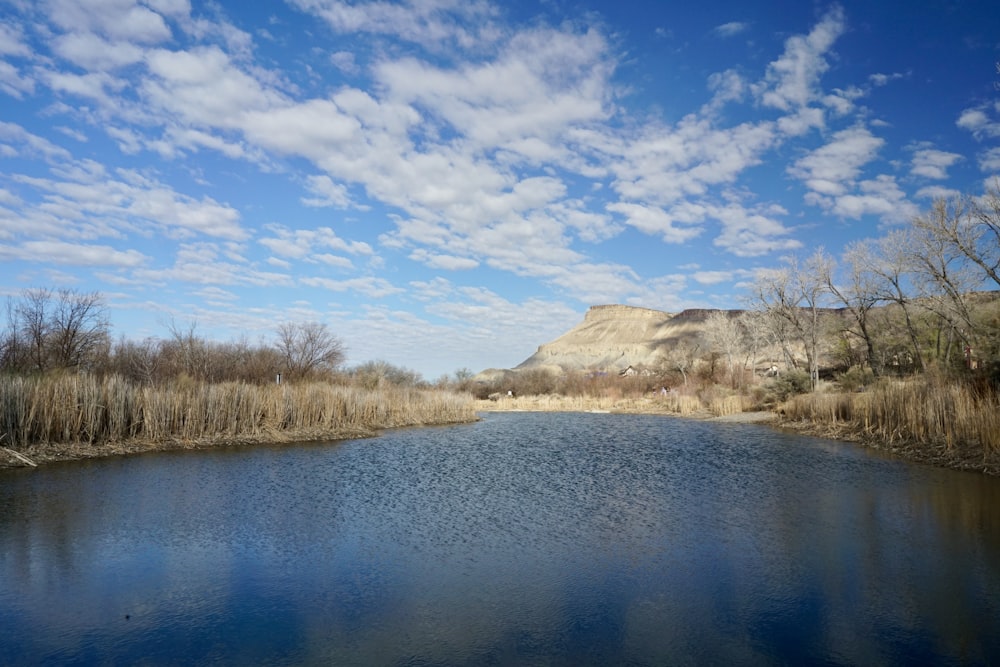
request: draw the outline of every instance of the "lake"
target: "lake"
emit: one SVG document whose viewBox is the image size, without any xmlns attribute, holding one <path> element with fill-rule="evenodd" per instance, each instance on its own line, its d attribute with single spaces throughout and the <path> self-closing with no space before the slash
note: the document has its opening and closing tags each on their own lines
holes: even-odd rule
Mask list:
<svg viewBox="0 0 1000 667">
<path fill-rule="evenodd" d="M 792 434 L 757 425 L 712 423 L 649 415 L 494 413 L 475 424 L 390 431 L 373 440 L 164 453 L 50 465 L 37 470 L 0 470 L 0 664 L 448 665 L 995 664 L 1000 660 L 1000 479 L 906 463 L 847 444 Z"/>
</svg>

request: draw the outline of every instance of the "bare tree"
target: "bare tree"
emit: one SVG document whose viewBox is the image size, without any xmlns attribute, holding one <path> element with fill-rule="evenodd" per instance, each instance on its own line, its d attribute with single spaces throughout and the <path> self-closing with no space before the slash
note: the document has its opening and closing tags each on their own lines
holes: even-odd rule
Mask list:
<svg viewBox="0 0 1000 667">
<path fill-rule="evenodd" d="M 277 330 L 277 341 L 276 346 L 284 361 L 286 370 L 291 378 L 305 378 L 321 372 L 335 370 L 345 359 L 345 351 L 342 342 L 330 332 L 325 324 L 313 322 L 306 323 L 282 323 Z"/>
<path fill-rule="evenodd" d="M 172 338 L 159 346 L 163 355 L 172 367 L 169 372 L 173 375 L 185 374 L 192 378 L 206 379 L 207 371 L 207 342 L 197 334 L 197 322 L 193 321 L 188 324 L 186 329 L 171 319 L 167 326 Z"/>
<path fill-rule="evenodd" d="M 665 368 L 672 371 L 680 372 L 682 377 L 683 385 L 687 387 L 688 381 L 688 374 L 694 365 L 700 348 L 699 344 L 691 340 L 684 339 L 677 342 L 668 350 L 662 354 L 662 362 Z"/>
<path fill-rule="evenodd" d="M 27 349 L 22 338 L 16 304 L 12 298 L 8 298 L 6 302 L 6 325 L 0 340 L 0 369 L 17 372 L 24 370 L 27 359 Z"/>
<path fill-rule="evenodd" d="M 950 200 L 942 199 L 935 200 L 929 212 L 914 219 L 914 227 L 934 246 L 947 248 L 951 255 L 959 256 L 973 263 L 993 282 L 1000 286 L 1000 178 L 981 197 L 967 196 Z"/>
<path fill-rule="evenodd" d="M 857 329 L 847 329 L 851 333 L 861 338 L 865 346 L 867 363 L 877 377 L 880 373 L 881 369 L 877 359 L 874 334 L 870 325 L 870 315 L 872 310 L 883 301 L 876 288 L 876 277 L 871 268 L 868 246 L 863 243 L 856 243 L 848 246 L 843 256 L 847 271 L 839 281 L 834 274 L 835 264 L 831 261 L 825 264 L 826 274 L 821 276 L 829 292 L 846 308 Z"/>
<path fill-rule="evenodd" d="M 109 344 L 110 326 L 104 301 L 98 292 L 82 293 L 62 288 L 56 294 L 49 323 L 50 353 L 53 365 L 60 368 L 78 368 L 93 362 L 101 350 L 105 350 Z"/>
<path fill-rule="evenodd" d="M 49 351 L 48 340 L 50 328 L 50 313 L 53 294 L 51 290 L 42 288 L 35 288 L 24 292 L 20 301 L 15 308 L 15 315 L 28 366 L 34 371 L 43 372 L 49 368 Z"/>
<path fill-rule="evenodd" d="M 966 201 L 957 198 L 952 200 L 937 199 L 929 212 L 913 219 L 913 241 L 911 261 L 922 305 L 940 318 L 937 352 L 939 358 L 950 359 L 956 338 L 961 339 L 967 346 L 975 335 L 976 326 L 969 309 L 968 296 L 982 281 L 973 265 L 982 265 L 982 258 L 972 259 L 969 254 L 976 249 L 962 244 L 975 241 L 961 238 L 969 229 Z M 940 335 L 942 327 L 946 333 L 946 349 L 941 352 Z"/>
<path fill-rule="evenodd" d="M 903 315 L 906 333 L 916 367 L 922 370 L 926 367 L 921 349 L 915 317 L 916 311 L 910 292 L 909 278 L 912 273 L 913 235 L 910 229 L 898 229 L 876 240 L 858 242 L 852 246 L 852 261 L 867 266 L 872 275 L 873 296 L 883 302 L 895 304 Z"/>
<path fill-rule="evenodd" d="M 749 365 L 754 378 L 756 378 L 757 365 L 760 354 L 770 340 L 770 335 L 766 314 L 755 309 L 742 312 L 738 319 L 738 324 L 743 335 L 744 349 L 748 356 Z"/>
<path fill-rule="evenodd" d="M 781 269 L 759 273 L 754 285 L 753 300 L 759 307 L 772 313 L 776 319 L 787 325 L 788 331 L 800 344 L 805 353 L 814 390 L 818 380 L 819 357 L 819 344 L 821 333 L 820 317 L 826 292 L 826 286 L 821 276 L 829 272 L 827 265 L 829 259 L 820 249 L 802 265 L 796 257 L 785 258 L 786 266 Z M 783 346 L 787 345 L 787 338 L 781 342 Z"/>
<path fill-rule="evenodd" d="M 54 368 L 76 368 L 94 365 L 102 355 L 106 355 L 110 343 L 107 311 L 102 297 L 97 293 L 83 293 L 68 289 L 53 290 L 41 288 L 25 290 L 17 301 L 8 301 L 7 314 L 8 331 L 4 334 L 3 345 L 4 366 L 15 370 L 44 372 Z"/>
<path fill-rule="evenodd" d="M 730 380 L 734 386 L 738 386 L 742 377 L 742 373 L 737 373 L 736 369 L 738 356 L 743 348 L 743 333 L 735 316 L 725 311 L 715 311 L 709 315 L 705 322 L 703 335 L 710 349 L 721 354 L 725 357 Z"/>
<path fill-rule="evenodd" d="M 147 385 L 153 385 L 161 358 L 158 341 L 148 337 L 140 342 L 132 341 L 122 337 L 116 343 L 113 350 L 113 359 L 117 372 L 135 382 Z"/>
</svg>

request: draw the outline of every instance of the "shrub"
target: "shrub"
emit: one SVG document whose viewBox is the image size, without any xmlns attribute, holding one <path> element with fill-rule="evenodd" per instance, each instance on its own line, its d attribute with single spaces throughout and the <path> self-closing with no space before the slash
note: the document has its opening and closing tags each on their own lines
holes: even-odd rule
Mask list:
<svg viewBox="0 0 1000 667">
<path fill-rule="evenodd" d="M 856 392 L 870 386 L 874 383 L 874 374 L 870 368 L 863 368 L 859 366 L 853 366 L 847 371 L 839 375 L 836 380 L 837 385 L 840 390 L 846 392 Z"/>
<path fill-rule="evenodd" d="M 791 369 L 774 378 L 766 387 L 767 393 L 767 403 L 774 404 L 783 402 L 792 396 L 809 392 L 811 388 L 811 381 L 808 373 L 798 369 Z"/>
</svg>

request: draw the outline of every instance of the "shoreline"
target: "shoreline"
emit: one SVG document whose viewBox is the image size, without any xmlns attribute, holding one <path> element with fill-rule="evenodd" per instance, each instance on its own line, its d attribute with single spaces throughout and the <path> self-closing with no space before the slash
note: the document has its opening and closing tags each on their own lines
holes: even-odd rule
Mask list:
<svg viewBox="0 0 1000 667">
<path fill-rule="evenodd" d="M 259 445 L 280 445 L 326 441 L 337 441 L 361 439 L 375 437 L 382 429 L 343 428 L 332 430 L 315 429 L 311 430 L 280 432 L 243 436 L 221 436 L 199 439 L 168 439 L 161 441 L 134 440 L 96 444 L 84 443 L 38 443 L 17 452 L 0 446 L 0 470 L 31 467 L 12 454 L 27 458 L 38 467 L 53 463 L 144 454 L 148 453 L 193 450 L 206 450 Z"/>
<path fill-rule="evenodd" d="M 805 435 L 847 442 L 897 457 L 908 462 L 1000 477 L 1000 453 L 987 458 L 981 449 L 901 441 L 892 443 L 873 438 L 846 424 L 822 424 L 784 419 L 779 413 L 771 411 L 753 411 L 716 415 L 706 410 L 694 410 L 683 413 L 670 410 L 664 404 L 648 399 L 624 399 L 617 401 L 597 399 L 577 400 L 546 396 L 510 399 L 505 397 L 498 401 L 478 400 L 473 403 L 475 412 L 569 412 L 661 415 L 708 422 L 764 425 Z M 218 449 L 254 445 L 277 445 L 327 441 L 340 441 L 376 437 L 383 429 L 342 428 L 330 430 L 315 429 L 242 436 L 220 436 L 195 440 L 171 439 L 156 442 L 138 440 L 95 444 L 85 443 L 35 444 L 21 451 L 9 450 L 0 441 L 0 470 L 37 467 L 53 463 L 157 452 Z"/>
<path fill-rule="evenodd" d="M 869 449 L 894 456 L 907 462 L 1000 477 L 1000 451 L 990 457 L 985 456 L 981 448 L 922 443 L 909 441 L 885 442 L 867 435 L 848 424 L 824 424 L 791 420 L 774 411 L 753 411 L 716 415 L 705 409 L 681 413 L 671 411 L 649 399 L 623 399 L 618 406 L 609 401 L 595 401 L 600 404 L 598 408 L 587 408 L 584 401 L 536 400 L 543 397 L 529 397 L 524 399 L 502 398 L 498 401 L 476 401 L 476 409 L 480 412 L 552 411 L 613 413 L 622 414 L 655 414 L 710 422 L 756 424 L 793 432 L 798 434 L 850 443 Z"/>
</svg>

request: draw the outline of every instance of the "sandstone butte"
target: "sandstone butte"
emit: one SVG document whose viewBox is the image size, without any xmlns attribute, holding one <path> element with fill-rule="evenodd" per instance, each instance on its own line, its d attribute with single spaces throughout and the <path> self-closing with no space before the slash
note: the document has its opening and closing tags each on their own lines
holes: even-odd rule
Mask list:
<svg viewBox="0 0 1000 667">
<path fill-rule="evenodd" d="M 630 366 L 637 368 L 654 367 L 661 363 L 660 356 L 686 341 L 696 344 L 708 316 L 715 311 L 708 309 L 689 309 L 676 314 L 646 308 L 623 305 L 596 305 L 589 309 L 582 322 L 551 342 L 541 345 L 534 354 L 514 368 L 515 371 L 541 369 L 557 372 L 587 370 L 618 373 Z M 485 380 L 510 371 L 498 369 L 488 369 L 479 374 L 478 379 Z M 736 315 L 741 311 L 721 311 Z"/>
</svg>

